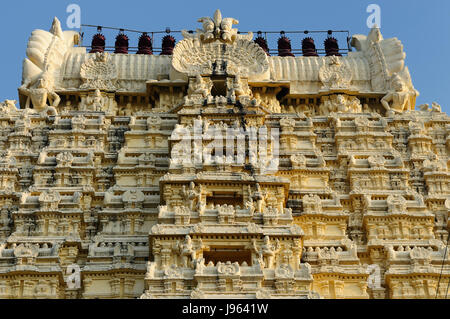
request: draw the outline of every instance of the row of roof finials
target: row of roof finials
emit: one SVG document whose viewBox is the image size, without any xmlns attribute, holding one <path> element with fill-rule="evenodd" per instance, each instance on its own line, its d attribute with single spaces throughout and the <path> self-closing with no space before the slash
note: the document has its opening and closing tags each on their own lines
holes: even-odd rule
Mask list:
<svg viewBox="0 0 450 319">
<path fill-rule="evenodd" d="M 144 32 L 139 39 L 138 49 L 137 54 L 152 55 L 153 53 L 153 46 L 151 37 Z M 128 36 L 122 33 L 119 33 L 116 38 L 115 45 L 115 49 L 114 53 L 119 54 L 128 54 L 129 50 L 129 40 Z M 292 52 L 290 39 L 283 34 L 282 34 L 278 41 L 278 56 L 295 56 Z M 98 33 L 93 36 L 90 53 L 104 52 L 106 39 L 104 35 L 100 33 Z M 337 38 L 329 37 L 325 40 L 325 50 L 326 56 L 340 56 Z M 302 50 L 303 56 L 318 56 L 314 41 L 311 37 L 307 37 L 302 40 Z M 176 42 L 175 38 L 170 35 L 166 35 L 162 40 L 162 46 L 161 55 L 172 55 Z M 259 35 L 254 41 L 269 55 L 269 48 L 266 39 Z"/>
</svg>

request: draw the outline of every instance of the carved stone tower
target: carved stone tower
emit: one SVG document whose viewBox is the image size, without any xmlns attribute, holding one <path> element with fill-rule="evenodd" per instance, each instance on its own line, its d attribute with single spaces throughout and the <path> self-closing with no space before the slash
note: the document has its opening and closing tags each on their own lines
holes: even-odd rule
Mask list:
<svg viewBox="0 0 450 319">
<path fill-rule="evenodd" d="M 32 33 L 23 67 L 23 82 L 19 90 L 20 110 L 12 100 L 0 104 L 0 298 L 425 298 L 444 297 L 450 274 L 450 254 L 446 253 L 450 206 L 450 117 L 441 112 L 439 104 L 416 106 L 417 91 L 413 87 L 400 40 L 384 39 L 378 29 L 373 29 L 368 36 L 354 35 L 351 42 L 356 51 L 342 54 L 334 38 L 328 42 L 327 56 L 319 56 L 311 37 L 303 42 L 303 55 L 272 56 L 253 40 L 253 34 L 240 34 L 233 26 L 239 22 L 216 11 L 213 18 L 199 18 L 204 27 L 194 32 L 182 31 L 183 39 L 177 43 L 172 35 L 166 35 L 164 52 L 156 55 L 150 35 L 142 35 L 138 54 L 132 54 L 127 35 L 121 34 L 117 54 L 105 52 L 105 36 L 97 34 L 91 50 L 77 45 L 79 35 L 70 31 L 63 32 L 56 18 L 50 31 L 37 30 Z"/>
</svg>

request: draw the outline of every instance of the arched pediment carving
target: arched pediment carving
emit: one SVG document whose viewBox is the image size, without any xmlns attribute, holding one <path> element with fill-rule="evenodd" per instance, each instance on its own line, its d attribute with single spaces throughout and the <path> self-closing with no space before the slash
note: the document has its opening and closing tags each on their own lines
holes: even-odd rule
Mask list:
<svg viewBox="0 0 450 319">
<path fill-rule="evenodd" d="M 172 65 L 175 70 L 188 76 L 193 77 L 199 74 L 204 75 L 238 75 L 254 79 L 258 79 L 268 77 L 269 69 L 269 62 L 266 53 L 256 43 L 243 39 L 237 39 L 233 44 L 225 44 L 219 41 L 204 43 L 192 38 L 185 39 L 178 43 L 174 50 Z"/>
<path fill-rule="evenodd" d="M 108 53 L 96 53 L 93 57 L 89 59 L 81 66 L 80 75 L 83 82 L 79 89 L 91 89 L 110 90 L 114 91 L 118 89 L 117 78 L 118 77 L 117 72 L 115 65 L 112 61 Z"/>
</svg>

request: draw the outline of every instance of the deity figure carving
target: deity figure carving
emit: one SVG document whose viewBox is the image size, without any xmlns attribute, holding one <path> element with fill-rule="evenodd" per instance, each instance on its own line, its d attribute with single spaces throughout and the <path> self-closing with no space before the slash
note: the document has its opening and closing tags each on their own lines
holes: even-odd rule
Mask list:
<svg viewBox="0 0 450 319">
<path fill-rule="evenodd" d="M 247 83 L 244 83 L 244 81 L 241 77 L 240 75 L 236 75 L 235 79 L 231 81 L 233 82 L 229 84 L 229 88 L 228 97 L 232 99 L 234 99 L 238 98 L 242 96 L 249 96 L 249 98 L 252 94 L 251 90 L 249 88 Z"/>
<path fill-rule="evenodd" d="M 325 158 L 323 154 L 320 150 L 320 149 L 316 151 L 315 152 L 317 159 L 317 163 L 318 167 L 322 168 L 326 167 L 326 163 Z"/>
<path fill-rule="evenodd" d="M 58 94 L 54 91 L 53 86 L 53 82 L 51 77 L 48 73 L 44 73 L 41 77 L 34 81 L 24 83 L 19 89 L 19 92 L 27 97 L 25 108 L 30 108 L 32 103 L 34 109 L 38 112 L 43 111 L 50 107 L 55 108 L 59 106 L 61 100 Z M 47 103 L 50 102 L 50 105 Z"/>
<path fill-rule="evenodd" d="M 360 101 L 357 97 L 343 94 L 334 94 L 330 96 L 324 96 L 322 99 L 322 103 L 320 107 L 320 112 L 324 115 L 328 115 L 334 113 L 362 113 L 362 107 Z"/>
<path fill-rule="evenodd" d="M 161 117 L 157 116 L 152 116 L 147 119 L 147 126 L 149 130 L 159 130 L 161 127 L 162 121 Z"/>
<path fill-rule="evenodd" d="M 404 197 L 400 195 L 389 195 L 387 199 L 388 212 L 392 214 L 405 213 L 407 209 L 407 205 L 406 201 Z"/>
<path fill-rule="evenodd" d="M 338 112 L 342 113 L 347 111 L 348 107 L 346 106 L 345 99 L 344 95 L 340 94 L 336 96 L 336 100 L 337 108 L 336 106 L 337 112 Z"/>
<path fill-rule="evenodd" d="M 105 101 L 105 97 L 103 97 L 101 91 L 98 89 L 96 89 L 93 95 L 89 95 L 86 100 L 86 104 L 90 110 L 95 111 L 101 111 L 104 109 Z"/>
<path fill-rule="evenodd" d="M 245 203 L 245 210 L 246 208 L 249 212 L 252 217 L 255 211 L 255 206 L 252 198 L 250 197 Z"/>
<path fill-rule="evenodd" d="M 203 258 L 198 258 L 195 263 L 195 274 L 197 275 L 202 274 L 206 267 L 205 263 L 205 259 Z"/>
<path fill-rule="evenodd" d="M 423 163 L 423 170 L 427 172 L 429 171 L 433 172 L 442 171 L 446 171 L 446 166 L 445 162 L 440 161 L 438 156 L 435 153 L 431 152 L 430 153 Z"/>
<path fill-rule="evenodd" d="M 182 260 L 182 266 L 187 268 L 190 267 L 191 263 L 195 264 L 196 258 L 196 256 L 194 248 L 191 237 L 187 234 L 183 243 L 178 243 L 177 246 L 180 255 Z"/>
<path fill-rule="evenodd" d="M 256 186 L 256 190 L 253 195 L 253 200 L 257 201 L 256 202 L 256 208 L 255 212 L 257 213 L 261 213 L 263 212 L 263 208 L 265 204 L 268 194 L 265 192 L 263 192 L 259 183 L 257 183 Z"/>
<path fill-rule="evenodd" d="M 317 195 L 304 195 L 302 199 L 304 213 L 310 214 L 315 213 L 321 213 L 322 211 L 322 202 L 321 198 Z"/>
<path fill-rule="evenodd" d="M 253 100 L 256 105 L 260 105 L 275 113 L 281 113 L 281 106 L 279 101 L 276 96 L 279 92 L 280 92 L 281 88 L 276 88 L 270 93 L 262 94 L 259 92 L 255 92 L 254 94 L 254 98 Z"/>
<path fill-rule="evenodd" d="M 145 199 L 144 193 L 142 191 L 138 190 L 127 190 L 122 196 L 122 200 L 127 208 L 142 208 L 143 203 Z"/>
<path fill-rule="evenodd" d="M 381 276 L 380 267 L 376 264 L 372 264 L 367 267 L 367 273 L 369 274 L 368 283 L 368 287 L 372 289 L 380 289 L 381 287 L 380 280 Z"/>
<path fill-rule="evenodd" d="M 186 203 L 192 212 L 193 211 L 197 210 L 201 207 L 202 203 L 202 188 L 201 184 L 199 187 L 199 191 L 196 191 L 194 182 L 191 182 L 188 189 L 187 190 L 185 184 L 182 189 L 181 193 Z"/>
<path fill-rule="evenodd" d="M 247 185 L 247 199 L 245 203 L 244 204 L 245 210 L 246 208 L 249 212 L 252 217 L 256 209 L 255 207 L 255 203 L 253 199 L 253 194 L 250 185 Z"/>
<path fill-rule="evenodd" d="M 195 79 L 190 81 L 188 92 L 188 96 L 199 96 L 203 98 L 207 98 L 211 93 L 212 86 L 212 82 L 210 81 L 207 82 L 201 75 L 197 75 Z"/>
<path fill-rule="evenodd" d="M 27 45 L 27 56 L 24 60 L 23 67 L 23 82 L 25 85 L 32 82 L 36 79 L 42 76 L 43 73 L 57 71 L 64 63 L 66 54 L 75 44 L 79 44 L 80 34 L 75 31 L 63 31 L 60 22 L 55 16 L 50 31 L 38 30 L 33 31 Z"/>
<path fill-rule="evenodd" d="M 69 152 L 64 152 L 59 154 L 58 154 L 56 158 L 58 165 L 58 167 L 70 167 L 74 159 L 73 155 Z"/>
<path fill-rule="evenodd" d="M 81 278 L 80 274 L 81 270 L 79 265 L 77 264 L 72 264 L 67 267 L 66 273 L 68 276 L 66 280 L 68 288 L 71 289 L 79 289 L 81 286 Z"/>
<path fill-rule="evenodd" d="M 258 258 L 261 262 L 262 260 L 262 265 L 263 267 L 271 269 L 273 266 L 274 261 L 276 254 L 281 248 L 279 241 L 278 239 L 275 244 L 272 244 L 269 236 L 265 236 L 264 238 L 264 242 L 260 249 L 258 249 L 256 242 L 256 240 L 253 240 L 252 244 L 253 246 L 253 250 L 258 254 Z"/>
<path fill-rule="evenodd" d="M 411 105 L 411 97 L 415 97 L 419 94 L 416 90 L 410 91 L 406 85 L 403 79 L 396 73 L 391 79 L 391 84 L 392 89 L 388 94 L 381 99 L 381 103 L 387 112 L 387 116 L 391 116 L 395 113 L 400 113 L 406 111 L 413 110 L 415 105 Z"/>
</svg>

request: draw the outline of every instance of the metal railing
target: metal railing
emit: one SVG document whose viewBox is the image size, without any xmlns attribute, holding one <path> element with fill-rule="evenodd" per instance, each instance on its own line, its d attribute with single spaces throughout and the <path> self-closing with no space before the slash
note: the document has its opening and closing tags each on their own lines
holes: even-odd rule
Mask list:
<svg viewBox="0 0 450 319">
<path fill-rule="evenodd" d="M 339 46 L 339 53 L 345 55 L 352 51 L 350 40 L 351 42 L 350 32 L 347 30 L 322 30 L 278 31 L 252 31 L 256 37 L 260 36 L 266 39 L 269 49 L 269 54 L 276 56 L 278 53 L 278 48 L 277 41 L 282 35 L 290 38 L 292 48 L 291 53 L 297 56 L 303 55 L 301 45 L 303 38 L 310 37 L 314 39 L 316 46 L 317 55 L 325 55 L 326 52 L 322 42 L 316 40 L 324 40 L 328 37 L 333 36 L 338 40 Z M 158 44 L 161 44 L 162 38 L 166 35 L 172 35 L 178 41 L 182 40 L 181 31 L 168 28 L 162 31 L 146 31 L 114 27 L 83 24 L 80 29 L 81 39 L 81 47 L 91 48 L 91 44 L 86 42 L 91 40 L 93 35 L 100 32 L 105 35 L 107 42 L 114 44 L 117 35 L 106 31 L 117 31 L 120 33 L 125 33 L 146 34 L 151 38 L 153 46 L 152 50 L 155 55 L 161 53 L 162 49 Z M 128 50 L 130 54 L 138 52 L 138 46 L 129 46 Z M 105 52 L 114 52 L 116 46 L 106 45 Z M 239 31 L 240 34 L 248 33 L 248 31 Z M 192 30 L 187 31 L 191 33 L 196 32 Z M 91 32 L 94 28 L 97 32 Z M 322 38 L 318 37 L 322 34 Z M 134 41 L 138 42 L 138 38 Z"/>
</svg>

